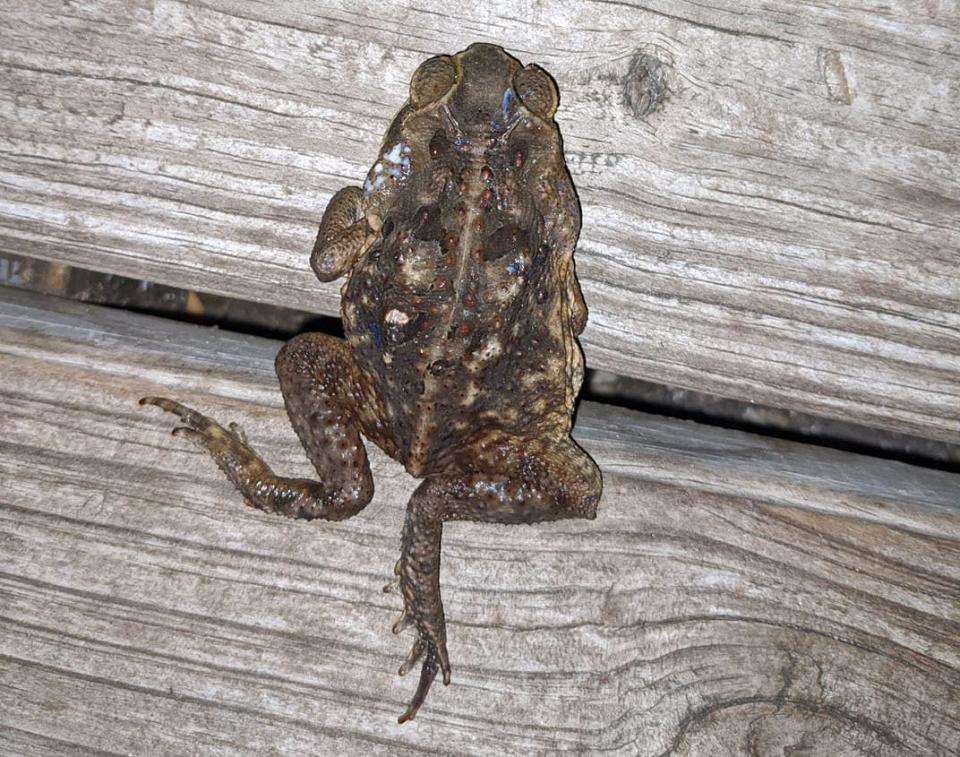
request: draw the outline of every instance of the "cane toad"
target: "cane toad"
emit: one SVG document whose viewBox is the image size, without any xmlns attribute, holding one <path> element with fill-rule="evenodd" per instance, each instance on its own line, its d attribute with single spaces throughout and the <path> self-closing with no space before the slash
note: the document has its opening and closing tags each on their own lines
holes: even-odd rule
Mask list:
<svg viewBox="0 0 960 757">
<path fill-rule="evenodd" d="M 371 499 L 374 486 L 361 434 L 423 480 L 408 503 L 395 584 L 403 599 L 403 613 L 394 630 L 413 625 L 416 640 L 400 669 L 401 676 L 422 659 L 419 685 L 400 722 L 414 718 L 439 670 L 446 685 L 451 674 L 439 580 L 441 531 L 447 520 L 522 523 L 595 516 L 602 483 L 596 464 L 570 439 L 572 407 L 582 380 L 583 364 L 577 341 L 587 314 L 571 260 L 580 227 L 579 208 L 553 119 L 559 96 L 552 78 L 536 65 L 525 66 L 497 46 L 476 43 L 460 53 L 429 58 L 413 73 L 408 99 L 390 125 L 379 156 L 362 184 L 335 193 L 322 217 L 310 264 L 321 282 L 347 275 L 341 294 L 345 340 L 317 333 L 302 334 L 286 344 L 277 355 L 276 369 L 288 416 L 318 474 L 319 481 L 278 477 L 255 452 L 235 424 L 226 428 L 173 400 L 156 397 L 142 399 L 180 417 L 175 432 L 204 447 L 252 507 L 294 518 L 340 520 L 358 513 Z"/>
</svg>

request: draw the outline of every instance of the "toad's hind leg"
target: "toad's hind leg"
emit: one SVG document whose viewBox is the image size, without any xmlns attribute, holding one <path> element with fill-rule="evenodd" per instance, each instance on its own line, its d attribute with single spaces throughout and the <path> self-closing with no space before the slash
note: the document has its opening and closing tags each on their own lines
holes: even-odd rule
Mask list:
<svg viewBox="0 0 960 757">
<path fill-rule="evenodd" d="M 405 610 L 395 630 L 412 623 L 416 629 L 416 641 L 400 670 L 401 676 L 423 655 L 424 660 L 417 690 L 400 723 L 412 719 L 425 699 L 438 670 L 442 672 L 445 685 L 451 678 L 446 644 L 446 630 L 439 583 L 440 552 L 443 521 L 466 520 L 508 524 L 530 523 L 571 518 L 594 518 L 601 491 L 601 477 L 595 463 L 571 440 L 544 440 L 505 436 L 481 447 L 470 457 L 471 473 L 428 476 L 417 489 L 409 502 L 403 533 L 399 575 Z"/>
<path fill-rule="evenodd" d="M 144 397 L 140 404 L 153 404 L 178 416 L 181 423 L 173 432 L 178 435 L 184 435 L 206 449 L 250 505 L 262 510 L 297 518 L 339 520 L 353 516 L 369 502 L 373 493 L 373 483 L 365 449 L 359 434 L 359 421 L 353 409 L 362 404 L 358 373 L 346 345 L 342 340 L 320 334 L 304 334 L 288 342 L 276 357 L 276 368 L 287 411 L 292 424 L 321 480 L 278 477 L 249 445 L 241 431 L 233 424 L 227 429 L 203 415 L 172 400 L 155 397 Z"/>
</svg>

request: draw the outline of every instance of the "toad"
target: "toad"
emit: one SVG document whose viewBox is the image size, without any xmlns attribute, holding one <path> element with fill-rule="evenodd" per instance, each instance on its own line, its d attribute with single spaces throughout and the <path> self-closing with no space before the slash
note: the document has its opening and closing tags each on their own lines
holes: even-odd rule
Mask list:
<svg viewBox="0 0 960 757">
<path fill-rule="evenodd" d="M 343 339 L 317 333 L 301 334 L 286 344 L 276 357 L 276 371 L 288 416 L 317 472 L 318 481 L 276 476 L 233 423 L 226 427 L 171 399 L 149 396 L 140 400 L 177 415 L 180 423 L 173 432 L 205 448 L 250 506 L 292 518 L 342 520 L 357 514 L 371 499 L 374 489 L 363 436 L 423 480 L 408 502 L 395 583 L 404 606 L 394 632 L 413 626 L 414 642 L 400 669 L 401 676 L 422 660 L 418 687 L 400 722 L 414 718 L 439 671 L 446 685 L 452 676 L 440 587 L 441 535 L 445 521 L 464 520 L 512 524 L 595 517 L 602 481 L 596 464 L 570 437 L 572 411 L 584 372 L 578 337 L 587 317 L 572 258 L 580 227 L 580 210 L 553 119 L 559 95 L 553 79 L 537 65 L 524 65 L 497 46 L 476 43 L 460 53 L 429 58 L 413 73 L 408 99 L 390 125 L 378 157 L 362 185 L 343 188 L 333 196 L 322 217 L 310 264 L 321 282 L 347 276 L 342 292 Z"/>
</svg>

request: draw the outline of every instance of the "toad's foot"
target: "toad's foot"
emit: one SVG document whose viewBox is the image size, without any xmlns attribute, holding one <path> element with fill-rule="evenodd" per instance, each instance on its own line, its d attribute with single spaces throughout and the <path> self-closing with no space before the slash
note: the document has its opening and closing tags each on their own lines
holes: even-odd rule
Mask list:
<svg viewBox="0 0 960 757">
<path fill-rule="evenodd" d="M 417 637 L 407 657 L 399 669 L 399 675 L 405 675 L 425 653 L 418 686 L 414 696 L 406 710 L 397 720 L 401 724 L 413 719 L 426 698 L 440 666 L 438 649 L 431 641 L 425 641 L 418 631 Z M 444 671 L 444 684 L 448 685 L 450 681 L 449 664 Z"/>
<path fill-rule="evenodd" d="M 330 489 L 321 483 L 310 480 L 278 477 L 249 445 L 242 430 L 234 423 L 225 428 L 206 416 L 176 401 L 159 397 L 145 397 L 140 400 L 140 405 L 153 405 L 177 416 L 182 424 L 172 429 L 175 436 L 184 437 L 208 451 L 216 463 L 240 492 L 248 504 L 259 509 L 292 517 L 311 519 L 315 518 L 340 519 L 353 514 L 369 500 L 370 493 L 353 491 L 349 489 Z"/>
<path fill-rule="evenodd" d="M 242 489 L 237 479 L 273 476 L 272 471 L 253 450 L 248 444 L 245 434 L 238 424 L 230 422 L 228 430 L 206 416 L 178 402 L 166 398 L 149 396 L 141 398 L 138 404 L 156 406 L 177 416 L 182 424 L 173 429 L 173 436 L 184 437 L 201 447 L 205 448 L 233 482 Z"/>
<path fill-rule="evenodd" d="M 418 686 L 414 696 L 406 710 L 397 721 L 402 724 L 414 718 L 427 696 L 438 671 L 442 668 L 444 685 L 450 685 L 450 669 L 444 639 L 437 640 L 435 633 L 432 637 L 417 628 L 415 640 L 407 656 L 401 665 L 398 672 L 400 676 L 406 675 L 423 656 L 423 660 Z M 416 622 L 410 612 L 405 609 L 393 627 L 393 633 L 397 634 Z"/>
<path fill-rule="evenodd" d="M 401 724 L 414 718 L 420 707 L 424 702 L 439 668 L 440 655 L 436 641 L 431 641 L 417 629 L 416 638 L 410 651 L 399 669 L 398 674 L 403 677 L 408 673 L 422 656 L 426 653 L 417 690 L 407 709 L 399 719 Z M 405 608 L 391 629 L 395 635 L 416 623 L 411 598 L 417 595 L 410 590 L 403 591 L 401 578 L 402 560 L 398 560 L 393 571 L 397 577 L 382 588 L 385 593 L 404 593 Z M 444 682 L 447 686 L 451 680 L 448 662 L 444 671 Z M 446 651 L 443 647 L 443 655 L 446 659 Z M 441 607 L 441 625 L 443 620 Z"/>
<path fill-rule="evenodd" d="M 504 523 L 532 523 L 569 518 L 594 518 L 601 489 L 600 473 L 594 462 L 571 441 L 506 437 L 488 439 L 486 458 L 482 445 L 475 456 L 474 465 L 492 471 L 432 476 L 423 481 L 411 498 L 406 513 L 399 566 L 399 587 L 404 599 L 404 613 L 395 626 L 395 632 L 413 623 L 417 631 L 417 640 L 399 673 L 404 674 L 422 655 L 424 659 L 419 685 L 414 698 L 399 722 L 413 718 L 424 700 L 438 671 L 442 671 L 445 685 L 450 679 L 450 668 L 446 646 L 446 629 L 439 582 L 441 544 L 443 523 L 448 520 L 467 520 Z"/>
<path fill-rule="evenodd" d="M 445 617 L 441 600 L 439 579 L 442 521 L 434 508 L 422 506 L 422 484 L 408 508 L 402 539 L 401 557 L 395 569 L 399 579 L 399 587 L 404 603 L 403 613 L 393 628 L 395 634 L 412 624 L 416 629 L 416 638 L 410 651 L 400 668 L 399 674 L 404 675 L 423 657 L 420 679 L 415 695 L 399 721 L 403 723 L 413 718 L 424 701 L 439 670 L 442 674 L 445 686 L 449 684 L 451 675 L 446 643 Z"/>
</svg>

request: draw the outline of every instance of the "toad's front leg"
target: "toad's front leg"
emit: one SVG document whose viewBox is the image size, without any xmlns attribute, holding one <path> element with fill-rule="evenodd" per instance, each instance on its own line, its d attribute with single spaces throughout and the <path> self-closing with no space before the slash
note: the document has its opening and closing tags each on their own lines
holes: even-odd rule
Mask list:
<svg viewBox="0 0 960 757">
<path fill-rule="evenodd" d="M 570 518 L 594 518 L 601 490 L 600 473 L 592 460 L 569 439 L 554 441 L 506 436 L 496 442 L 486 445 L 484 453 L 471 455 L 472 464 L 482 471 L 459 475 L 449 474 L 428 477 L 415 491 L 409 503 L 402 538 L 402 552 L 398 566 L 400 587 L 404 602 L 403 614 L 394 628 L 396 632 L 410 624 L 415 626 L 417 637 L 410 652 L 399 671 L 403 676 L 422 655 L 424 659 L 417 691 L 407 709 L 398 721 L 402 723 L 413 718 L 424 701 L 439 669 L 446 685 L 450 680 L 450 667 L 446 643 L 446 630 L 439 583 L 440 556 L 443 522 L 449 520 L 468 520 L 497 523 L 529 523 Z"/>
<path fill-rule="evenodd" d="M 340 190 L 333 196 L 324 213 L 311 256 L 311 266 L 320 281 L 332 281 L 350 270 L 357 259 L 376 237 L 379 226 L 375 229 L 363 213 L 363 191 L 360 187 L 350 186 Z"/>
</svg>

